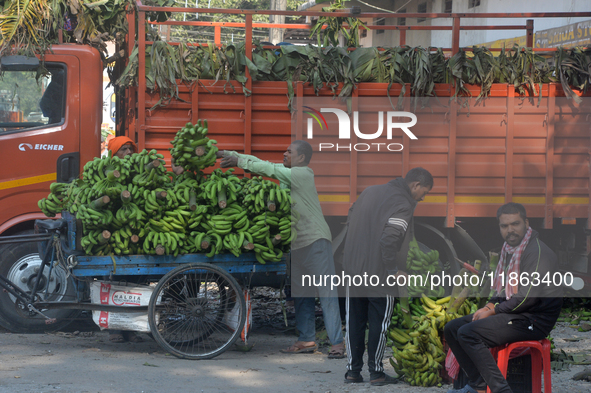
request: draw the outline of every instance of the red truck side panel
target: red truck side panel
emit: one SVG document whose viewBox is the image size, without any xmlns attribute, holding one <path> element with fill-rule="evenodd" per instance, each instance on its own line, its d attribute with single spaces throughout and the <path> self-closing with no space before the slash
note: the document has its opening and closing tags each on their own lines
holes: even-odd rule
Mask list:
<svg viewBox="0 0 591 393">
<path fill-rule="evenodd" d="M 311 165 L 317 176 L 317 185 L 324 212 L 328 215 L 345 216 L 356 195 L 369 185 L 383 183 L 415 166 L 422 166 L 433 172 L 436 187 L 418 207 L 417 215 L 447 218 L 452 224 L 455 217 L 494 217 L 499 205 L 509 201 L 525 203 L 530 216 L 547 218 L 560 217 L 588 218 L 589 210 L 589 135 L 584 106 L 575 109 L 557 85 L 543 85 L 540 104 L 536 98 L 524 100 L 516 95 L 512 86 L 495 85 L 484 105 L 470 105 L 469 109 L 447 101 L 453 90 L 447 85 L 438 85 L 437 90 L 438 100 L 431 98 L 429 108 L 411 110 L 421 114 L 421 121 L 412 129 L 419 136 L 419 141 L 411 141 L 406 137 L 396 136 L 390 141 L 401 143 L 406 147 L 391 167 L 383 168 L 383 153 L 341 151 L 316 154 Z M 235 92 L 222 81 L 212 86 L 213 81 L 203 80 L 204 87 L 180 87 L 180 97 L 187 102 L 174 102 L 166 107 L 149 110 L 158 100 L 157 95 L 146 94 L 146 129 L 133 124 L 138 133 L 145 132 L 146 149 L 154 148 L 165 154 L 174 135 L 186 122 L 208 118 L 210 137 L 217 140 L 220 148 L 250 153 L 271 161 L 280 162 L 284 150 L 291 140 L 292 116 L 287 108 L 287 85 L 282 82 L 254 82 L 252 92 L 251 136 L 246 134 L 246 99 L 239 84 L 232 82 Z M 385 97 L 387 84 L 360 83 L 354 93 L 358 98 Z M 312 88 L 297 86 L 299 96 L 310 97 L 315 95 Z M 393 86 L 390 93 L 395 101 L 400 91 L 400 86 Z M 321 142 L 335 136 L 316 134 Z M 480 89 L 471 87 L 473 98 L 478 95 Z M 370 120 L 363 120 L 370 129 L 375 129 Z M 331 92 L 326 88 L 320 95 L 331 96 Z"/>
</svg>

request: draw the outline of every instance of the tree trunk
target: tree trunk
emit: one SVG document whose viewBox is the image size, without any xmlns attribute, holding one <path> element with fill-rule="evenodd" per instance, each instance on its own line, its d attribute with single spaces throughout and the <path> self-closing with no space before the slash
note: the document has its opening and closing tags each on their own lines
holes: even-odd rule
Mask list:
<svg viewBox="0 0 591 393">
<path fill-rule="evenodd" d="M 269 31 L 269 41 L 276 45 L 280 42 L 283 42 L 283 40 L 285 29 L 271 28 Z M 285 11 L 287 5 L 286 0 L 271 0 L 270 9 L 273 10 L 280 10 Z M 285 23 L 285 15 L 270 15 L 270 23 L 276 23 L 281 24 Z"/>
</svg>

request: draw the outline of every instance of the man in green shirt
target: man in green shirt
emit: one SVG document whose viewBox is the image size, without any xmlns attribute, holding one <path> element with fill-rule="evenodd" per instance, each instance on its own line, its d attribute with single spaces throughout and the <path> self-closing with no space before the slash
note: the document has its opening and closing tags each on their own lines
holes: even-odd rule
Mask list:
<svg viewBox="0 0 591 393">
<path fill-rule="evenodd" d="M 309 291 L 310 288 L 301 289 L 301 279 L 303 275 L 335 275 L 331 241 L 331 233 L 322 213 L 314 181 L 314 172 L 308 165 L 312 156 L 312 147 L 307 141 L 296 140 L 289 146 L 284 154 L 283 165 L 261 160 L 256 157 L 231 151 L 221 151 L 217 153 L 218 159 L 222 157 L 221 168 L 238 167 L 247 171 L 279 180 L 281 188 L 289 188 L 295 209 L 301 214 L 296 227 L 298 235 L 291 245 L 291 273 L 295 307 L 296 327 L 300 333 L 298 341 L 280 352 L 287 353 L 306 353 L 313 352 L 318 348 L 315 339 L 315 297 L 301 297 L 302 292 Z M 344 347 L 337 289 L 319 285 L 318 290 L 328 336 L 332 345 L 328 358 L 344 358 Z"/>
</svg>

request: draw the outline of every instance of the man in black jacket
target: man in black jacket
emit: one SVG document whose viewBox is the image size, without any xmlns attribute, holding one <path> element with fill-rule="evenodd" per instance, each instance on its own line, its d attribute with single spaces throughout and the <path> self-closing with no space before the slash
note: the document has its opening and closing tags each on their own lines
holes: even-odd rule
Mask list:
<svg viewBox="0 0 591 393">
<path fill-rule="evenodd" d="M 344 252 L 343 272 L 352 277 L 370 277 L 379 278 L 380 282 L 370 280 L 359 285 L 354 278 L 346 287 L 346 328 L 347 332 L 346 337 L 348 360 L 345 383 L 364 382 L 361 373 L 365 348 L 365 331 L 369 324 L 368 349 L 368 364 L 371 385 L 378 386 L 396 383 L 397 379 L 385 374 L 382 361 L 387 340 L 386 335 L 390 323 L 394 300 L 391 295 L 392 289 L 385 284 L 388 275 L 404 274 L 409 246 L 413 236 L 413 225 L 412 218 L 416 206 L 433 187 L 433 179 L 430 173 L 422 168 L 412 168 L 404 178 L 398 178 L 383 185 L 372 186 L 365 189 L 348 212 L 348 229 Z"/>
<path fill-rule="evenodd" d="M 501 373 L 489 349 L 503 344 L 527 340 L 539 340 L 548 336 L 559 316 L 562 305 L 562 287 L 547 284 L 548 277 L 552 283 L 555 269 L 558 263 L 556 254 L 540 240 L 537 232 L 530 227 L 524 206 L 517 203 L 508 203 L 499 208 L 497 214 L 501 235 L 505 241 L 496 271 L 493 286 L 495 293 L 486 306 L 469 315 L 449 322 L 444 329 L 445 337 L 459 364 L 468 377 L 468 384 L 461 389 L 451 390 L 447 393 L 474 393 L 486 392 L 487 385 L 493 393 L 512 393 L 506 380 Z"/>
</svg>

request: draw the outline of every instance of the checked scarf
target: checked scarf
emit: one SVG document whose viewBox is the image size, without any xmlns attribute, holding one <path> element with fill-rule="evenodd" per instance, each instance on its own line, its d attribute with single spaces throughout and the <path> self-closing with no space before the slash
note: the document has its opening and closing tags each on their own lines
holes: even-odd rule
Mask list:
<svg viewBox="0 0 591 393">
<path fill-rule="evenodd" d="M 531 227 L 529 227 L 522 241 L 518 246 L 512 247 L 505 242 L 502 248 L 500 259 L 495 272 L 494 288 L 497 294 L 501 294 L 502 290 L 501 273 L 505 271 L 506 257 L 507 254 L 512 254 L 512 258 L 509 262 L 506 274 L 504 275 L 506 300 L 509 300 L 512 296 L 518 292 L 518 285 L 510 285 L 509 277 L 513 271 L 519 275 L 520 269 L 521 256 L 529 241 L 532 233 Z"/>
</svg>

